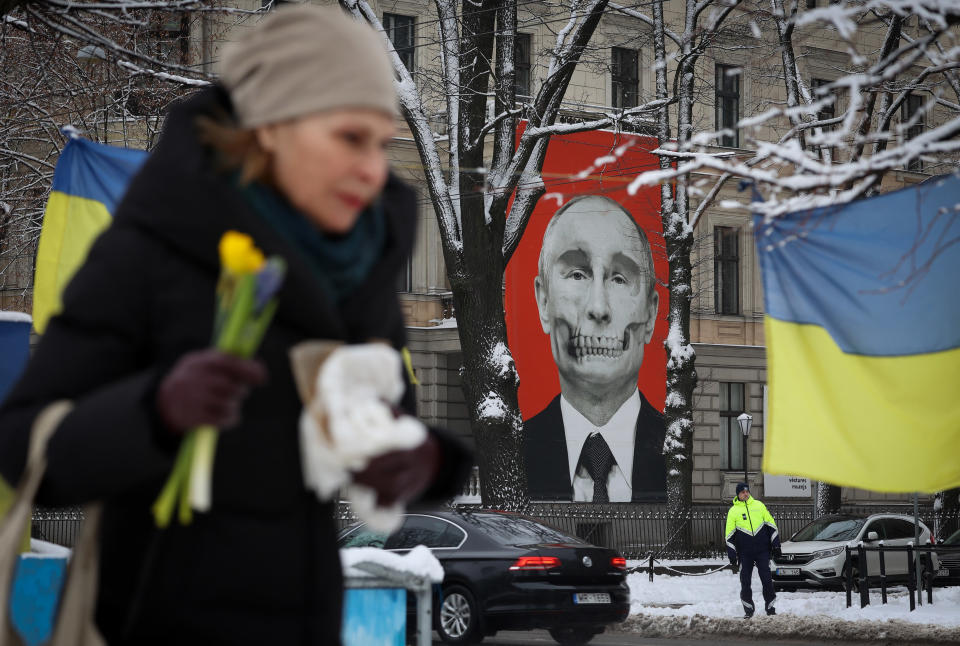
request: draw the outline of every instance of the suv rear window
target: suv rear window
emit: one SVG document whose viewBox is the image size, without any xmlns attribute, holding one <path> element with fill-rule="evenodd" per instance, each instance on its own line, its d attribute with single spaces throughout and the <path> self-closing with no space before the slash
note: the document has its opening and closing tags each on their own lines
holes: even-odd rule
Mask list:
<svg viewBox="0 0 960 646">
<path fill-rule="evenodd" d="M 495 514 L 464 514 L 462 518 L 465 522 L 478 528 L 482 533 L 503 545 L 521 545 L 543 543 L 549 543 L 586 544 L 580 539 L 567 535 L 556 529 L 520 516 L 511 516 Z"/>
<path fill-rule="evenodd" d="M 888 518 L 882 520 L 885 530 L 885 539 L 891 540 L 894 539 L 912 539 L 915 534 L 915 525 L 911 522 L 905 520 L 892 518 Z"/>
<path fill-rule="evenodd" d="M 847 541 L 855 538 L 866 521 L 865 519 L 855 518 L 821 518 L 810 523 L 797 532 L 790 540 L 794 541 Z"/>
</svg>

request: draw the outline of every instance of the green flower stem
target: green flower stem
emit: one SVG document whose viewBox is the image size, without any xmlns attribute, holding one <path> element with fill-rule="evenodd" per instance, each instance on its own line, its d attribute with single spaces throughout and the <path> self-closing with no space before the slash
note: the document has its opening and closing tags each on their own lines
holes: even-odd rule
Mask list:
<svg viewBox="0 0 960 646">
<path fill-rule="evenodd" d="M 190 473 L 189 490 L 189 496 L 190 506 L 199 511 L 208 511 L 211 503 L 211 494 L 212 472 L 218 436 L 218 429 L 212 426 L 203 426 L 193 430 L 196 436 Z"/>
<path fill-rule="evenodd" d="M 255 275 L 247 275 L 240 278 L 235 284 L 234 301 L 225 321 L 223 330 L 216 342 L 216 347 L 225 352 L 238 355 L 238 345 L 242 337 L 244 328 L 250 318 L 254 301 Z"/>
<path fill-rule="evenodd" d="M 251 357 L 259 346 L 276 310 L 278 305 L 278 301 L 274 300 L 267 303 L 259 315 L 251 321 L 239 351 L 240 356 L 247 357 Z"/>
<path fill-rule="evenodd" d="M 184 454 L 185 474 L 181 476 L 178 488 L 178 519 L 181 525 L 189 524 L 192 520 L 192 512 L 189 502 L 190 482 L 192 471 L 193 456 L 196 445 L 197 430 L 193 429 L 186 436 L 181 444 L 180 453 Z"/>
<path fill-rule="evenodd" d="M 188 439 L 192 434 L 192 430 L 182 442 L 171 473 L 166 482 L 152 509 L 157 527 L 164 528 L 169 525 L 180 490 L 189 476 L 190 456 L 187 450 Z"/>
</svg>

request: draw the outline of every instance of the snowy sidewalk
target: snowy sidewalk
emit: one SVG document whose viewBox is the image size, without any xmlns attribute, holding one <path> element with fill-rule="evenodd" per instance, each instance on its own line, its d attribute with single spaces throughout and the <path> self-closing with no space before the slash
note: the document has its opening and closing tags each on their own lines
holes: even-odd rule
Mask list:
<svg viewBox="0 0 960 646">
<path fill-rule="evenodd" d="M 888 592 L 888 603 L 882 606 L 879 588 L 870 592 L 871 605 L 859 609 L 859 597 L 855 595 L 852 608 L 846 608 L 845 593 L 820 591 L 779 592 L 776 600 L 777 616 L 768 618 L 760 613 L 749 621 L 744 620 L 739 598 L 739 576 L 726 570 L 701 576 L 656 576 L 651 584 L 646 572 L 629 574 L 628 581 L 631 591 L 631 616 L 621 628 L 626 631 L 641 632 L 650 637 L 735 635 L 774 638 L 848 640 L 886 640 L 903 643 L 960 643 L 960 587 L 935 588 L 933 593 L 934 605 L 925 604 L 913 612 L 909 612 L 909 596 L 905 587 L 897 587 Z M 663 565 L 713 565 L 720 568 L 724 562 L 712 560 L 666 561 Z M 753 589 L 755 603 L 762 608 L 762 596 L 759 578 L 754 572 Z"/>
</svg>

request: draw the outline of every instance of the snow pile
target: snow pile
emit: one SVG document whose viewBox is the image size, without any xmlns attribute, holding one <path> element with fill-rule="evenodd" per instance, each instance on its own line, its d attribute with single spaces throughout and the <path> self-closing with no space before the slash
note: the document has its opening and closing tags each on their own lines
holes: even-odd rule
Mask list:
<svg viewBox="0 0 960 646">
<path fill-rule="evenodd" d="M 30 538 L 30 553 L 23 556 L 66 558 L 70 558 L 72 551 L 71 549 L 57 544 L 38 539 Z"/>
<path fill-rule="evenodd" d="M 29 315 L 24 313 L 13 311 L 0 311 L 0 322 L 27 323 L 32 323 L 32 317 Z"/>
<path fill-rule="evenodd" d="M 519 383 L 519 379 L 515 367 L 515 362 L 507 346 L 501 341 L 496 344 L 488 356 L 488 363 L 497 369 L 498 376 L 503 379 L 509 379 L 515 383 Z"/>
<path fill-rule="evenodd" d="M 482 402 L 478 405 L 477 412 L 478 419 L 482 419 L 497 420 L 506 419 L 510 411 L 499 395 L 490 390 Z"/>
<path fill-rule="evenodd" d="M 426 439 L 426 429 L 420 421 L 408 415 L 395 415 L 394 411 L 404 392 L 401 355 L 390 346 L 378 343 L 334 346 L 322 343 L 305 344 L 294 349 L 293 360 L 300 390 L 305 403 L 300 422 L 301 454 L 305 485 L 316 492 L 320 500 L 330 500 L 342 487 L 357 516 L 377 531 L 390 532 L 399 527 L 403 506 L 398 504 L 388 508 L 376 506 L 376 494 L 372 489 L 351 482 L 353 472 L 362 471 L 373 458 L 391 451 L 415 448 Z M 308 385 L 301 384 L 311 372 L 315 375 Z"/>
<path fill-rule="evenodd" d="M 440 563 L 427 547 L 420 545 L 414 548 L 404 555 L 371 547 L 348 548 L 340 550 L 340 554 L 344 575 L 352 577 L 372 576 L 363 570 L 357 569 L 357 564 L 375 564 L 392 571 L 405 573 L 427 579 L 437 584 L 443 580 L 444 572 Z"/>
<path fill-rule="evenodd" d="M 760 612 L 748 622 L 744 621 L 739 596 L 739 577 L 730 570 L 699 576 L 655 576 L 652 584 L 646 571 L 628 575 L 631 592 L 631 617 L 620 629 L 632 632 L 642 632 L 646 637 L 697 636 L 707 638 L 722 634 L 800 639 L 828 639 L 832 641 L 866 639 L 884 639 L 905 643 L 921 640 L 955 642 L 960 640 L 960 587 L 934 588 L 934 605 L 925 604 L 909 612 L 909 594 L 904 586 L 888 589 L 888 603 L 883 606 L 879 589 L 871 590 L 869 607 L 859 608 L 859 595 L 854 595 L 852 608 L 846 608 L 845 593 L 836 591 L 814 591 L 778 592 L 776 601 L 777 617 L 766 617 Z M 755 571 L 752 585 L 755 604 L 762 604 L 762 590 L 759 578 Z M 698 564 L 720 567 L 722 562 Z"/>
</svg>

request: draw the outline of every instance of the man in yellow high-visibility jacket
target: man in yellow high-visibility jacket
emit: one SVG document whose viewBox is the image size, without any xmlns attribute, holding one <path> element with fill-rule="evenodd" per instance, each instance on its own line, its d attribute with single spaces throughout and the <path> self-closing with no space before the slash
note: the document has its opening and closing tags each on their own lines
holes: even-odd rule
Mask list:
<svg viewBox="0 0 960 646">
<path fill-rule="evenodd" d="M 751 497 L 747 483 L 739 483 L 736 488 L 736 496 L 727 516 L 725 538 L 730 563 L 736 566 L 738 559 L 740 564 L 741 598 L 746 618 L 752 617 L 754 610 L 751 583 L 754 564 L 761 580 L 766 613 L 771 616 L 776 614 L 773 604 L 776 599 L 769 564 L 771 552 L 777 556 L 780 552 L 780 541 L 776 524 L 763 503 Z"/>
</svg>

